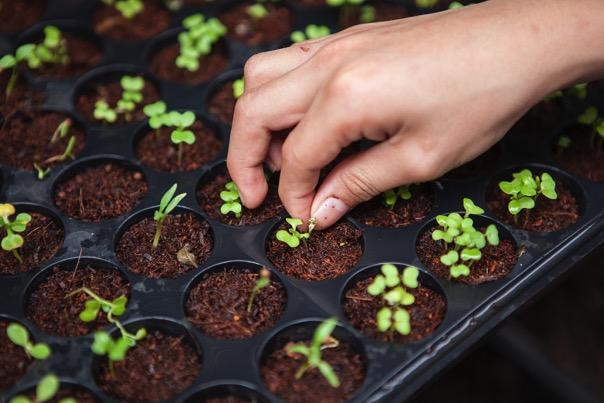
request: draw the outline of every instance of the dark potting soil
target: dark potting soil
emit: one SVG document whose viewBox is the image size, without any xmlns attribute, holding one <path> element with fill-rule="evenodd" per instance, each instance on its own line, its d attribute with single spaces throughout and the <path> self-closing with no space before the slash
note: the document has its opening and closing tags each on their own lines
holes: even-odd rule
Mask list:
<svg viewBox="0 0 604 403">
<path fill-rule="evenodd" d="M 84 133 L 78 125 L 74 123 L 65 138 L 57 138 L 55 142 L 51 143 L 54 132 L 63 121 L 70 118 L 62 113 L 42 111 L 22 111 L 10 115 L 0 131 L 0 164 L 28 171 L 34 171 L 34 162 L 41 167 L 51 167 L 71 160 L 71 158 L 61 161 L 53 158 L 63 154 L 71 137 L 75 136 L 76 140 L 73 153 L 76 157 L 83 150 L 85 141 Z"/>
<path fill-rule="evenodd" d="M 376 326 L 376 316 L 379 310 L 387 305 L 381 296 L 373 296 L 367 293 L 367 287 L 374 281 L 374 276 L 358 281 L 346 292 L 343 303 L 343 309 L 349 322 L 367 336 L 377 340 L 401 344 L 420 340 L 429 335 L 437 328 L 444 318 L 446 307 L 445 299 L 437 292 L 420 284 L 417 289 L 407 289 L 415 298 L 415 304 L 405 307 L 411 317 L 411 333 L 405 336 L 395 331 L 389 332 L 380 332 Z"/>
<path fill-rule="evenodd" d="M 180 263 L 176 255 L 188 244 L 189 252 L 194 255 L 197 266 L 203 263 L 211 254 L 213 247 L 213 239 L 210 226 L 207 222 L 199 219 L 190 213 L 170 214 L 164 221 L 160 242 L 157 248 L 153 248 L 152 244 L 155 233 L 156 223 L 152 218 L 145 218 L 128 228 L 121 237 L 116 248 L 117 257 L 130 271 L 152 278 L 174 278 L 195 268 L 191 265 Z"/>
<path fill-rule="evenodd" d="M 15 85 L 8 98 L 6 96 L 6 88 L 10 79 L 11 73 L 10 71 L 5 71 L 0 74 L 0 113 L 5 117 L 18 110 L 28 110 L 42 104 L 44 100 L 44 95 L 29 87 L 25 79 L 22 74 L 19 74 Z"/>
<path fill-rule="evenodd" d="M 524 210 L 518 215 L 516 221 L 508 210 L 509 196 L 503 193 L 498 186 L 494 186 L 488 193 L 487 204 L 490 211 L 501 221 L 505 223 L 527 231 L 544 232 L 553 232 L 562 230 L 576 223 L 580 217 L 578 204 L 576 199 L 569 189 L 562 183 L 558 180 L 556 188 L 558 196 L 557 200 L 551 200 L 541 196 L 537 198 L 535 209 L 529 210 Z"/>
<path fill-rule="evenodd" d="M 175 61 L 180 52 L 180 45 L 177 43 L 173 43 L 160 49 L 154 54 L 150 63 L 150 69 L 155 76 L 164 80 L 171 81 L 183 84 L 196 85 L 209 80 L 221 72 L 227 69 L 229 62 L 228 54 L 224 46 L 220 44 L 214 45 L 212 52 L 208 55 L 200 59 L 200 65 L 198 70 L 193 72 L 183 68 L 176 67 Z"/>
<path fill-rule="evenodd" d="M 366 4 L 375 8 L 375 18 L 374 22 L 389 21 L 408 17 L 411 14 L 401 5 L 390 4 L 379 0 Z M 360 24 L 361 6 L 356 6 L 349 9 L 351 10 L 350 14 L 340 13 L 340 25 L 342 29 L 355 25 Z"/>
<path fill-rule="evenodd" d="M 326 6 L 326 4 L 325 0 L 299 0 L 300 3 L 305 6 L 312 7 Z"/>
<path fill-rule="evenodd" d="M 25 241 L 22 247 L 17 250 L 23 261 L 19 262 L 12 252 L 8 252 L 3 250 L 0 253 L 0 275 L 10 275 L 25 272 L 38 267 L 45 262 L 53 257 L 59 250 L 63 242 L 64 234 L 64 230 L 60 223 L 53 218 L 39 213 L 27 211 L 26 209 L 16 209 L 20 212 L 26 212 L 30 214 L 32 218 L 25 232 L 21 234 Z"/>
<path fill-rule="evenodd" d="M 561 125 L 564 119 L 564 111 L 562 99 L 558 98 L 553 100 L 543 101 L 533 107 L 516 123 L 516 127 L 525 132 L 530 132 L 552 130 Z"/>
<path fill-rule="evenodd" d="M 100 387 L 107 393 L 121 401 L 146 403 L 147 402 L 170 401 L 191 385 L 197 377 L 201 367 L 201 362 L 194 348 L 181 336 L 171 336 L 160 332 L 147 329 L 149 333 L 145 338 L 137 342 L 136 346 L 129 350 L 124 361 L 118 361 L 113 363 L 114 373 L 111 373 L 107 359 L 102 358 L 98 380 Z"/>
<path fill-rule="evenodd" d="M 205 124 L 197 120 L 190 129 L 195 133 L 196 141 L 192 145 L 182 144 L 182 160 L 179 166 L 178 161 L 178 146 L 172 143 L 170 136 L 172 129 L 164 127 L 159 129 L 160 134 L 158 137 L 156 130 L 151 130 L 141 137 L 136 146 L 136 157 L 145 165 L 158 171 L 175 172 L 183 172 L 198 169 L 205 164 L 215 159 L 220 151 L 223 145 L 222 141 L 218 138 L 216 133 Z"/>
<path fill-rule="evenodd" d="M 266 198 L 259 208 L 251 210 L 243 207 L 241 217 L 237 218 L 231 213 L 225 216 L 220 212 L 220 208 L 224 202 L 220 199 L 220 194 L 225 188 L 225 184 L 232 180 L 226 171 L 224 174 L 218 174 L 208 182 L 204 183 L 197 192 L 197 199 L 201 209 L 205 211 L 209 216 L 226 224 L 239 226 L 254 225 L 259 224 L 279 215 L 284 211 L 281 201 L 278 195 L 278 191 L 279 173 L 271 174 L 269 181 L 269 190 Z"/>
<path fill-rule="evenodd" d="M 152 37 L 167 29 L 171 22 L 171 14 L 158 1 L 152 0 L 146 0 L 144 3 L 144 9 L 130 20 L 126 18 L 112 6 L 105 5 L 99 8 L 95 13 L 93 17 L 94 27 L 97 33 L 116 41 L 133 41 L 147 39 Z"/>
<path fill-rule="evenodd" d="M 592 127 L 573 127 L 565 132 L 565 135 L 572 139 L 570 147 L 560 152 L 556 150 L 557 154 L 556 159 L 559 164 L 566 170 L 576 175 L 591 181 L 598 182 L 604 181 L 604 146 L 600 145 L 597 138 L 592 140 Z"/>
<path fill-rule="evenodd" d="M 275 235 L 278 229 L 286 230 L 291 227 L 285 222 L 269 235 L 266 247 L 267 256 L 277 269 L 289 276 L 305 280 L 316 281 L 335 278 L 347 272 L 357 263 L 363 253 L 362 238 L 362 232 L 357 228 L 346 222 L 339 222 L 327 229 L 313 232 L 309 239 L 303 240 L 297 248 L 292 248 L 276 239 Z"/>
<path fill-rule="evenodd" d="M 18 346 L 11 341 L 6 334 L 6 330 L 10 322 L 1 320 L 0 325 L 0 391 L 8 388 L 13 385 L 26 373 L 31 361 L 22 347 Z"/>
<path fill-rule="evenodd" d="M 413 197 L 409 200 L 403 200 L 399 198 L 393 208 L 386 206 L 381 195 L 367 202 L 361 204 L 352 211 L 351 215 L 360 222 L 366 225 L 374 227 L 401 228 L 412 224 L 425 218 L 432 208 L 434 201 L 434 193 L 430 184 L 424 184 L 420 185 L 414 185 L 409 189 Z"/>
<path fill-rule="evenodd" d="M 221 84 L 212 94 L 209 100 L 208 106 L 208 110 L 211 114 L 222 122 L 231 125 L 233 119 L 236 100 L 233 94 L 233 90 L 232 86 L 234 81 L 231 80 Z"/>
<path fill-rule="evenodd" d="M 245 399 L 235 396 L 225 396 L 221 397 L 214 397 L 202 400 L 201 402 L 206 403 L 249 403 L 253 402 L 249 399 Z"/>
<path fill-rule="evenodd" d="M 81 220 L 95 222 L 116 217 L 131 211 L 141 200 L 148 191 L 148 186 L 143 175 L 140 171 L 123 166 L 117 163 L 107 162 L 87 167 L 74 173 L 60 182 L 56 187 L 54 194 L 54 201 L 57 208 L 70 217 Z"/>
<path fill-rule="evenodd" d="M 488 150 L 473 160 L 450 171 L 443 176 L 443 179 L 456 180 L 466 180 L 482 175 L 491 173 L 496 168 L 502 153 L 501 145 L 496 144 Z"/>
<path fill-rule="evenodd" d="M 219 339 L 246 339 L 271 328 L 283 312 L 286 300 L 284 289 L 278 281 L 271 281 L 270 285 L 261 289 L 254 297 L 251 312 L 247 311 L 248 302 L 253 289 L 260 276 L 259 273 L 248 270 L 241 270 L 234 267 L 204 275 L 201 281 L 191 289 L 186 306 L 188 320 L 207 335 Z"/>
<path fill-rule="evenodd" d="M 25 29 L 33 25 L 42 17 L 46 10 L 46 0 L 12 0 L 2 2 L 2 6 L 0 9 L 0 21 L 3 21 L 0 25 L 0 32 L 13 32 Z"/>
<path fill-rule="evenodd" d="M 247 8 L 255 3 L 251 1 L 246 1 L 228 9 L 218 17 L 228 29 L 227 35 L 230 39 L 242 42 L 251 46 L 262 44 L 275 41 L 285 37 L 290 33 L 292 26 L 292 15 L 288 8 L 279 4 L 265 3 L 264 5 L 269 13 L 264 17 L 259 19 L 252 18 L 247 12 Z"/>
<path fill-rule="evenodd" d="M 420 260 L 427 268 L 440 277 L 471 285 L 479 285 L 484 283 L 501 279 L 508 275 L 514 267 L 518 258 L 518 252 L 512 241 L 505 239 L 501 239 L 498 246 L 488 245 L 481 250 L 482 258 L 471 266 L 469 276 L 461 276 L 454 280 L 450 275 L 450 268 L 440 262 L 440 257 L 446 253 L 443 243 L 432 240 L 431 235 L 436 226 L 431 229 L 423 232 L 418 239 L 416 247 L 416 251 Z"/>
<path fill-rule="evenodd" d="M 366 372 L 365 364 L 361 356 L 349 343 L 341 341 L 338 347 L 323 349 L 321 353 L 321 358 L 331 365 L 339 379 L 341 384 L 338 388 L 333 388 L 317 369 L 309 369 L 300 380 L 295 379 L 296 372 L 308 360 L 300 355 L 288 356 L 284 346 L 272 352 L 263 359 L 260 370 L 263 381 L 269 390 L 284 401 L 294 403 L 302 403 L 315 402 L 319 403 L 344 402 L 353 396 L 363 383 Z"/>
<path fill-rule="evenodd" d="M 143 112 L 143 107 L 148 104 L 155 102 L 159 100 L 159 94 L 155 87 L 149 80 L 145 80 L 145 85 L 142 91 L 143 97 L 143 101 L 136 105 L 135 110 L 127 114 L 119 114 L 115 123 L 108 123 L 103 120 L 98 120 L 94 118 L 95 105 L 97 101 L 102 100 L 106 101 L 111 108 L 115 108 L 123 93 L 123 90 L 119 82 L 119 77 L 112 81 L 100 80 L 95 79 L 94 82 L 84 86 L 83 90 L 79 92 L 76 102 L 76 108 L 87 120 L 96 124 L 118 125 L 131 124 L 147 118 Z M 126 75 L 136 76 L 136 74 L 123 74 Z"/>
<path fill-rule="evenodd" d="M 44 64 L 40 69 L 30 70 L 35 75 L 50 79 L 60 79 L 77 76 L 85 73 L 95 67 L 100 61 L 102 57 L 101 51 L 95 43 L 71 33 L 63 32 L 62 35 L 65 41 L 69 58 L 69 64 Z"/>
<path fill-rule="evenodd" d="M 86 265 L 82 265 L 74 269 L 69 270 L 56 266 L 52 268 L 50 274 L 39 284 L 32 291 L 28 298 L 25 308 L 26 316 L 39 328 L 49 334 L 64 337 L 73 337 L 88 334 L 109 324 L 105 313 L 101 311 L 96 321 L 86 323 L 79 319 L 79 314 L 84 310 L 86 301 L 93 298 L 84 293 L 79 293 L 68 297 L 68 294 L 82 287 L 86 287 L 100 297 L 110 301 L 123 295 L 129 296 L 130 292 L 128 283 L 116 269 L 103 268 Z"/>
<path fill-rule="evenodd" d="M 83 388 L 67 386 L 65 387 L 61 387 L 54 396 L 50 399 L 45 401 L 45 403 L 61 403 L 63 399 L 72 398 L 78 403 L 97 403 L 98 401 L 95 396 L 90 393 Z M 31 402 L 35 402 L 35 393 L 32 389 L 27 395 Z"/>
</svg>

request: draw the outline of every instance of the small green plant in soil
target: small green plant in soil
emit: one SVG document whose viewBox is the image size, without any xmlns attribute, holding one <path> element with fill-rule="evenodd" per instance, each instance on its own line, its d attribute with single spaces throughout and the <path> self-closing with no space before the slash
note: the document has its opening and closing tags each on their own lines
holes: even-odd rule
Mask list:
<svg viewBox="0 0 604 403">
<path fill-rule="evenodd" d="M 560 155 L 572 145 L 572 140 L 570 137 L 566 136 L 560 136 L 557 141 L 556 146 L 557 151 L 558 155 Z"/>
<path fill-rule="evenodd" d="M 118 116 L 123 115 L 126 121 L 131 121 L 132 117 L 132 113 L 143 100 L 143 96 L 142 91 L 145 85 L 145 80 L 139 76 L 130 76 L 126 75 L 120 78 L 120 84 L 122 88 L 122 95 L 115 107 L 111 107 L 106 99 L 100 99 L 96 101 L 93 115 L 95 119 L 109 123 L 113 123 L 117 120 Z"/>
<path fill-rule="evenodd" d="M 243 207 L 241 202 L 240 195 L 238 189 L 236 185 L 233 181 L 230 181 L 225 184 L 225 190 L 220 192 L 220 199 L 224 202 L 221 206 L 220 210 L 221 214 L 226 215 L 230 213 L 234 214 L 236 218 L 240 218 L 242 214 Z"/>
<path fill-rule="evenodd" d="M 101 0 L 105 4 L 114 7 L 118 11 L 119 11 L 124 18 L 131 19 L 135 17 L 138 14 L 143 11 L 144 7 L 143 0 Z"/>
<path fill-rule="evenodd" d="M 227 30 L 225 26 L 216 18 L 206 19 L 203 14 L 195 14 L 183 19 L 183 26 L 186 30 L 178 35 L 178 39 L 180 50 L 179 56 L 176 58 L 175 63 L 177 67 L 193 72 L 198 71 L 201 65 L 200 61 L 206 56 L 210 54 L 214 45 L 226 34 Z"/>
<path fill-rule="evenodd" d="M 400 187 L 393 189 L 388 190 L 382 194 L 382 198 L 385 205 L 390 208 L 394 208 L 399 198 L 406 201 L 411 200 L 412 194 L 409 186 L 400 186 Z"/>
<path fill-rule="evenodd" d="M 233 96 L 235 99 L 239 99 L 243 94 L 245 90 L 245 83 L 244 78 L 240 78 L 240 79 L 235 80 L 232 85 Z"/>
<path fill-rule="evenodd" d="M 43 343 L 35 343 L 31 341 L 29 334 L 26 328 L 20 324 L 16 323 L 10 323 L 6 330 L 7 337 L 11 340 L 12 343 L 23 348 L 28 357 L 32 357 L 38 360 L 46 360 L 51 354 L 51 350 L 47 344 Z"/>
<path fill-rule="evenodd" d="M 249 314 L 252 310 L 253 304 L 255 298 L 260 291 L 270 285 L 270 272 L 265 266 L 260 271 L 260 276 L 253 288 L 248 300 L 247 309 L 246 309 Z"/>
<path fill-rule="evenodd" d="M 518 215 L 524 210 L 531 210 L 535 207 L 537 198 L 541 195 L 549 199 L 553 200 L 557 199 L 556 187 L 556 183 L 550 174 L 544 172 L 539 176 L 534 176 L 532 172 L 528 169 L 523 169 L 522 171 L 513 173 L 513 181 L 501 181 L 498 186 L 505 194 L 509 196 L 510 200 L 508 204 L 508 210 L 516 222 Z"/>
<path fill-rule="evenodd" d="M 159 207 L 154 213 L 153 219 L 156 223 L 156 229 L 153 241 L 153 247 L 156 248 L 158 247 L 164 222 L 167 217 L 178 205 L 187 194 L 186 193 L 182 193 L 178 195 L 175 195 L 177 188 L 177 184 L 174 184 L 161 198 Z"/>
<path fill-rule="evenodd" d="M 1 246 L 3 250 L 11 252 L 18 261 L 22 262 L 23 260 L 18 251 L 24 244 L 24 238 L 19 234 L 24 232 L 31 221 L 31 216 L 26 213 L 19 213 L 12 222 L 10 216 L 15 215 L 16 211 L 13 205 L 6 203 L 4 204 L 0 204 L 0 226 L 6 233 L 1 242 Z"/>
<path fill-rule="evenodd" d="M 275 3 L 280 0 L 257 0 L 255 3 L 247 7 L 246 12 L 248 15 L 254 19 L 262 19 L 266 17 L 269 13 L 268 9 L 263 5 L 266 3 Z"/>
<path fill-rule="evenodd" d="M 160 136 L 160 131 L 161 127 L 169 124 L 166 113 L 167 109 L 166 103 L 162 101 L 157 101 L 157 102 L 144 106 L 143 113 L 149 118 L 148 121 L 149 126 L 156 131 L 157 138 Z"/>
<path fill-rule="evenodd" d="M 321 38 L 327 36 L 331 33 L 329 27 L 322 25 L 309 24 L 303 31 L 300 30 L 292 32 L 290 36 L 290 40 L 295 43 L 299 43 L 307 40 L 311 40 Z"/>
<path fill-rule="evenodd" d="M 358 14 L 360 23 L 369 23 L 375 21 L 375 9 L 373 6 L 363 5 L 367 0 L 326 0 L 327 5 L 340 8 L 340 20 L 344 26 L 349 26 L 357 24 L 353 17 Z"/>
<path fill-rule="evenodd" d="M 291 357 L 303 356 L 307 358 L 307 362 L 302 365 L 295 374 L 295 379 L 301 379 L 309 369 L 317 369 L 333 388 L 338 388 L 340 385 L 340 381 L 332 366 L 321 358 L 321 350 L 339 347 L 339 341 L 331 336 L 337 324 L 336 318 L 330 318 L 319 324 L 315 331 L 310 345 L 303 343 L 288 343 L 285 348 L 286 353 Z"/>
<path fill-rule="evenodd" d="M 14 397 L 10 400 L 10 403 L 41 403 L 49 401 L 54 398 L 60 387 L 60 382 L 57 376 L 53 374 L 48 374 L 42 378 L 36 387 L 34 400 L 29 399 L 27 396 L 21 395 Z M 58 401 L 60 403 L 76 403 L 75 398 L 64 398 Z"/>
<path fill-rule="evenodd" d="M 72 134 L 67 142 L 65 149 L 61 154 L 52 157 L 40 162 L 34 162 L 33 166 L 37 173 L 38 180 L 43 180 L 50 172 L 50 168 L 44 168 L 45 165 L 51 164 L 57 162 L 62 162 L 68 159 L 75 159 L 74 149 L 76 144 L 76 137 Z M 65 139 L 69 135 L 72 125 L 72 121 L 70 118 L 66 118 L 59 124 L 53 133 L 50 142 L 50 146 L 61 139 Z"/>
<path fill-rule="evenodd" d="M 291 226 L 288 230 L 281 230 L 277 231 L 276 236 L 277 240 L 286 244 L 292 248 L 296 248 L 300 245 L 300 241 L 304 239 L 308 239 L 310 237 L 312 230 L 311 226 L 309 225 L 309 232 L 300 232 L 296 229 L 303 224 L 303 220 L 296 218 L 286 218 L 286 222 Z"/>
<path fill-rule="evenodd" d="M 445 253 L 440 258 L 440 262 L 449 268 L 451 277 L 456 278 L 470 275 L 472 265 L 482 258 L 482 254 L 481 250 L 488 244 L 494 246 L 500 245 L 499 233 L 496 226 L 492 224 L 487 227 L 484 233 L 478 230 L 474 226 L 474 220 L 469 216 L 483 214 L 484 210 L 474 204 L 472 200 L 464 197 L 463 202 L 465 213 L 463 216 L 458 213 L 452 213 L 448 215 L 437 215 L 436 220 L 439 227 L 432 232 L 432 240 L 443 243 Z"/>
<path fill-rule="evenodd" d="M 598 150 L 602 150 L 604 147 L 604 117 L 600 116 L 599 112 L 597 108 L 593 106 L 589 106 L 582 114 L 578 116 L 577 121 L 579 124 L 591 127 L 590 138 L 590 144 L 593 149 Z"/>
<path fill-rule="evenodd" d="M 376 276 L 373 281 L 367 288 L 368 295 L 377 296 L 381 296 L 386 305 L 377 312 L 376 319 L 377 329 L 381 332 L 390 332 L 395 331 L 403 335 L 408 335 L 411 331 L 410 313 L 404 307 L 412 305 L 415 301 L 415 297 L 406 290 L 418 288 L 418 282 L 419 270 L 414 267 L 406 267 L 401 273 L 395 265 L 391 264 L 385 264 L 381 266 L 381 273 Z"/>
</svg>

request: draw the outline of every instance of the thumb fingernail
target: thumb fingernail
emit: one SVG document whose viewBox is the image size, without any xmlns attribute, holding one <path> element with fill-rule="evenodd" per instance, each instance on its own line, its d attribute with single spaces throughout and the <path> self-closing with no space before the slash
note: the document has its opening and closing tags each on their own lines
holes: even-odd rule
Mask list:
<svg viewBox="0 0 604 403">
<path fill-rule="evenodd" d="M 336 222 L 345 214 L 350 210 L 349 206 L 345 204 L 342 200 L 332 197 L 330 197 L 320 204 L 318 208 L 310 216 L 316 220 L 317 229 L 327 228 Z"/>
</svg>

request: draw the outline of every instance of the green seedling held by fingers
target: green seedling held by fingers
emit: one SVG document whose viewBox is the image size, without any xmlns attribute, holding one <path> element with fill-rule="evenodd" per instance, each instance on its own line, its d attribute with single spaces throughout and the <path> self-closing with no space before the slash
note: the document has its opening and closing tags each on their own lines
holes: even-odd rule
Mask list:
<svg viewBox="0 0 604 403">
<path fill-rule="evenodd" d="M 155 235 L 153 241 L 153 247 L 156 248 L 158 247 L 161 236 L 163 226 L 164 222 L 167 217 L 178 205 L 186 196 L 186 193 L 182 193 L 178 195 L 175 195 L 177 188 L 177 184 L 174 184 L 161 198 L 159 207 L 154 213 L 153 219 L 156 223 L 156 228 Z"/>
<path fill-rule="evenodd" d="M 10 217 L 17 213 L 13 205 L 5 203 L 6 204 L 0 204 L 0 226 L 6 233 L 1 242 L 1 247 L 6 251 L 12 252 L 15 258 L 21 263 L 24 261 L 18 251 L 24 244 L 24 240 L 20 233 L 23 233 L 32 219 L 30 215 L 26 213 L 19 213 L 12 222 Z"/>
<path fill-rule="evenodd" d="M 46 360 L 51 354 L 51 350 L 47 344 L 43 343 L 35 343 L 31 341 L 29 334 L 26 328 L 20 324 L 16 323 L 10 323 L 7 328 L 6 331 L 7 336 L 12 343 L 23 348 L 28 357 L 32 357 L 38 360 Z"/>
<path fill-rule="evenodd" d="M 35 391 L 35 396 L 33 400 L 23 395 L 14 396 L 10 401 L 10 403 L 41 403 L 49 401 L 53 399 L 59 390 L 60 382 L 57 376 L 53 374 L 49 374 L 44 376 L 37 385 Z M 77 403 L 76 399 L 68 397 L 60 399 L 58 403 Z"/>
<path fill-rule="evenodd" d="M 554 200 L 558 197 L 556 190 L 556 182 L 549 173 L 542 173 L 541 176 L 534 176 L 532 172 L 528 169 L 524 169 L 513 174 L 513 181 L 500 181 L 499 187 L 503 193 L 509 196 L 508 211 L 513 216 L 515 221 L 520 213 L 524 210 L 532 210 L 536 205 L 537 198 L 541 195 L 549 199 Z"/>
<path fill-rule="evenodd" d="M 296 218 L 286 218 L 286 222 L 291 226 L 288 230 L 281 230 L 277 231 L 276 236 L 277 240 L 286 244 L 292 248 L 296 248 L 300 245 L 300 241 L 304 239 L 308 239 L 310 237 L 312 230 L 309 224 L 309 232 L 304 233 L 297 230 L 298 227 L 303 224 L 303 220 Z"/>
<path fill-rule="evenodd" d="M 309 369 L 317 369 L 333 388 L 338 388 L 340 385 L 340 380 L 331 365 L 322 359 L 321 351 L 330 348 L 337 348 L 339 345 L 339 341 L 331 336 L 337 325 L 337 318 L 330 318 L 319 324 L 315 331 L 310 345 L 303 343 L 290 343 L 286 345 L 285 350 L 288 356 L 295 357 L 301 356 L 306 357 L 307 361 L 299 368 L 295 375 L 295 379 L 301 379 Z"/>
</svg>

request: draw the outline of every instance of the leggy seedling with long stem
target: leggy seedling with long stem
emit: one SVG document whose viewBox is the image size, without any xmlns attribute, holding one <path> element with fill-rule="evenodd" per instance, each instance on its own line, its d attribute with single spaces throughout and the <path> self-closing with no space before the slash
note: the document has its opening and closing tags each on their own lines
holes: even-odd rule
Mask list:
<svg viewBox="0 0 604 403">
<path fill-rule="evenodd" d="M 296 218 L 286 218 L 286 222 L 291 226 L 288 230 L 281 230 L 277 231 L 276 236 L 277 240 L 286 244 L 292 248 L 296 248 L 300 245 L 300 241 L 304 239 L 308 239 L 310 237 L 312 230 L 310 226 L 308 232 L 300 232 L 296 229 L 303 224 L 303 220 Z"/>
<path fill-rule="evenodd" d="M 304 356 L 308 360 L 298 370 L 295 375 L 295 379 L 301 379 L 308 370 L 313 369 L 318 369 L 319 371 L 332 387 L 337 388 L 340 386 L 340 381 L 332 366 L 321 358 L 321 350 L 339 347 L 339 341 L 331 336 L 337 324 L 336 318 L 330 318 L 319 324 L 315 331 L 310 345 L 303 343 L 289 343 L 285 348 L 287 354 L 294 357 L 300 355 Z"/>
<path fill-rule="evenodd" d="M 260 276 L 253 288 L 249 298 L 246 311 L 250 313 L 252 309 L 254 300 L 257 295 L 262 289 L 267 287 L 270 283 L 270 271 L 264 266 L 260 271 Z"/>
<path fill-rule="evenodd" d="M 47 344 L 43 343 L 35 343 L 31 341 L 28 331 L 25 327 L 17 323 L 10 323 L 6 330 L 7 337 L 11 340 L 12 343 L 23 348 L 28 357 L 32 357 L 38 360 L 46 360 L 51 354 L 51 350 Z"/>
<path fill-rule="evenodd" d="M 194 132 L 189 129 L 195 122 L 195 113 L 188 111 L 181 113 L 173 111 L 169 113 L 170 124 L 174 129 L 171 133 L 171 141 L 178 147 L 177 156 L 178 166 L 182 165 L 183 154 L 184 150 L 183 149 L 184 145 L 191 145 L 195 143 L 196 139 Z"/>
<path fill-rule="evenodd" d="M 24 244 L 24 238 L 19 234 L 24 232 L 31 221 L 31 216 L 26 213 L 20 213 L 15 217 L 14 221 L 11 221 L 10 217 L 15 215 L 16 211 L 13 205 L 5 203 L 6 204 L 0 204 L 0 226 L 6 233 L 1 242 L 1 247 L 6 251 L 10 251 L 21 264 L 23 260 L 18 251 Z"/>
<path fill-rule="evenodd" d="M 180 50 L 179 55 L 175 61 L 177 67 L 193 72 L 198 71 L 201 65 L 201 60 L 211 53 L 213 47 L 227 32 L 226 27 L 216 18 L 206 19 L 203 14 L 194 14 L 184 19 L 182 24 L 186 31 L 179 34 L 178 39 Z"/>
<path fill-rule="evenodd" d="M 9 403 L 41 403 L 49 401 L 54 398 L 58 391 L 60 386 L 60 382 L 57 376 L 53 374 L 49 374 L 44 376 L 37 385 L 35 391 L 35 396 L 33 400 L 29 399 L 27 396 L 21 395 L 16 396 L 11 399 Z M 77 403 L 76 399 L 68 397 L 60 399 L 58 403 Z"/>
<path fill-rule="evenodd" d="M 558 197 L 556 190 L 556 183 L 550 174 L 545 172 L 538 176 L 534 176 L 532 172 L 528 169 L 523 169 L 522 171 L 513 173 L 513 181 L 501 181 L 498 186 L 505 194 L 509 196 L 508 211 L 514 217 L 514 221 L 517 222 L 517 217 L 523 210 L 527 210 L 527 220 L 530 212 L 536 205 L 537 198 L 541 195 L 549 199 L 554 200 Z"/>
<path fill-rule="evenodd" d="M 153 249 L 158 247 L 164 222 L 167 217 L 178 205 L 187 194 L 186 193 L 182 193 L 178 195 L 175 195 L 177 188 L 177 184 L 174 184 L 161 198 L 159 207 L 154 213 L 153 219 L 156 223 L 156 229 L 153 241 Z"/>
</svg>

